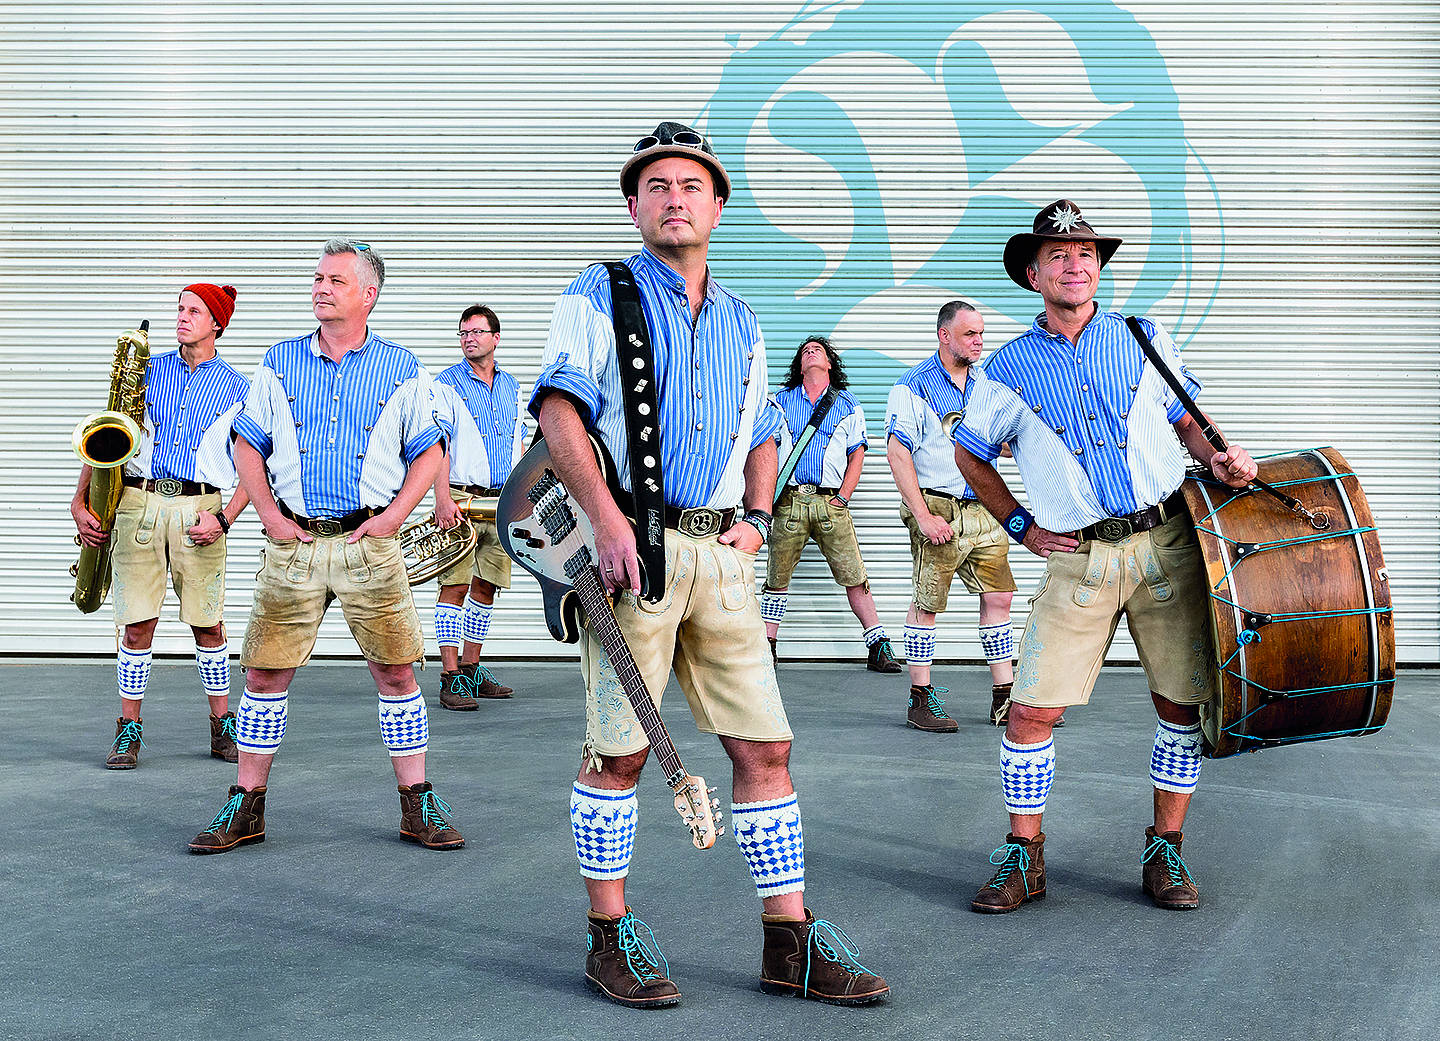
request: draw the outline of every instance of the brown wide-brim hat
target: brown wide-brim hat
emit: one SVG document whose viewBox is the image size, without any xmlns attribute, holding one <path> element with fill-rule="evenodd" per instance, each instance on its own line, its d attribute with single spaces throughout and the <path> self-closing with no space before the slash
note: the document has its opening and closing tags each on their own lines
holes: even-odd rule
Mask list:
<svg viewBox="0 0 1440 1041">
<path fill-rule="evenodd" d="M 638 181 L 641 170 L 650 163 L 663 158 L 676 157 L 691 159 L 707 167 L 713 175 L 716 193 L 722 201 L 727 201 L 731 192 L 731 183 L 726 171 L 706 137 L 685 124 L 671 121 L 660 122 L 653 132 L 636 143 L 633 153 L 623 166 L 620 175 L 621 191 L 627 199 L 638 194 Z"/>
<path fill-rule="evenodd" d="M 1014 282 L 1022 288 L 1034 292 L 1027 276 L 1027 268 L 1034 260 L 1040 243 L 1046 241 L 1091 241 L 1095 242 L 1100 268 L 1104 267 L 1123 240 L 1119 238 L 1101 236 L 1081 216 L 1079 208 L 1072 202 L 1062 199 L 1050 204 L 1039 211 L 1034 220 L 1032 232 L 1014 235 L 1007 241 L 1003 256 L 1005 269 Z"/>
</svg>

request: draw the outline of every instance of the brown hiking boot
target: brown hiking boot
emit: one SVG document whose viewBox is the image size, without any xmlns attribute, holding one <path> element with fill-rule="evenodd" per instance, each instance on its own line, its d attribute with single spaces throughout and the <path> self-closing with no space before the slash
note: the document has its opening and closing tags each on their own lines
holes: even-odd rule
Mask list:
<svg viewBox="0 0 1440 1041">
<path fill-rule="evenodd" d="M 452 808 L 433 791 L 432 785 L 427 781 L 411 786 L 398 785 L 402 810 L 400 833 L 406 839 L 431 849 L 442 850 L 458 849 L 464 845 L 464 838 L 447 818 Z"/>
<path fill-rule="evenodd" d="M 222 716 L 210 715 L 210 757 L 221 759 L 229 763 L 238 763 L 238 748 L 235 742 L 236 732 L 236 717 L 234 712 L 228 712 Z"/>
<path fill-rule="evenodd" d="M 513 688 L 501 685 L 498 680 L 490 670 L 484 666 L 477 663 L 461 666 L 468 674 L 475 696 L 481 698 L 499 699 L 508 698 L 513 694 Z"/>
<path fill-rule="evenodd" d="M 1043 833 L 1030 840 L 1007 834 L 1006 844 L 996 849 L 990 856 L 990 863 L 998 865 L 998 870 L 972 900 L 971 909 L 976 912 L 994 914 L 1011 912 L 1019 908 L 1023 903 L 1044 898 L 1046 890 L 1043 846 L 1045 837 Z"/>
<path fill-rule="evenodd" d="M 122 718 L 116 720 L 116 735 L 104 765 L 109 769 L 124 770 L 137 768 L 140 748 L 144 747 L 142 719 L 130 720 Z"/>
<path fill-rule="evenodd" d="M 807 907 L 803 921 L 762 913 L 764 941 L 762 956 L 761 989 L 767 993 L 798 996 L 840 1005 L 868 1004 L 883 999 L 891 990 L 883 978 L 870 972 L 858 959 L 858 952 L 844 931 L 824 920 L 818 920 Z"/>
<path fill-rule="evenodd" d="M 677 1005 L 681 996 L 677 987 L 668 977 L 668 964 L 648 926 L 635 917 L 627 905 L 624 917 L 613 917 L 589 910 L 585 978 L 586 986 L 619 1004 L 640 1008 L 660 1008 Z"/>
<path fill-rule="evenodd" d="M 1177 831 L 1157 833 L 1153 827 L 1147 827 L 1145 834 L 1146 847 L 1142 856 L 1143 876 L 1143 889 L 1155 905 L 1166 909 L 1185 910 L 1198 908 L 1199 892 L 1180 854 L 1183 832 Z"/>
<path fill-rule="evenodd" d="M 880 639 L 869 648 L 867 654 L 867 670 L 874 672 L 886 674 L 898 674 L 904 670 L 896 658 L 889 639 Z"/>
<path fill-rule="evenodd" d="M 454 672 L 441 672 L 441 682 L 440 703 L 442 708 L 461 711 L 473 711 L 478 708 L 473 687 L 469 677 L 463 670 Z"/>
<path fill-rule="evenodd" d="M 226 852 L 242 844 L 263 842 L 265 838 L 264 808 L 267 788 L 262 785 L 248 791 L 237 785 L 230 787 L 228 800 L 206 829 L 197 835 L 187 846 L 194 854 L 214 854 Z"/>
<path fill-rule="evenodd" d="M 1014 683 L 992 685 L 992 703 L 990 713 L 990 721 L 994 726 L 1003 727 L 1008 724 L 1010 694 Z"/>
<path fill-rule="evenodd" d="M 929 685 L 923 687 L 911 685 L 906 726 L 924 731 L 939 733 L 952 733 L 958 731 L 958 723 L 943 711 L 944 701 L 937 696 L 940 693 L 948 693 L 948 688 Z"/>
</svg>

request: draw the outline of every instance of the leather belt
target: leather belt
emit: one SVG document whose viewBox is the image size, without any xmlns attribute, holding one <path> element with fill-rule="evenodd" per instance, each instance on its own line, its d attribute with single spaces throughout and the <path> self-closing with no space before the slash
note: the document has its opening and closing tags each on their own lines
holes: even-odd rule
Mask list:
<svg viewBox="0 0 1440 1041">
<path fill-rule="evenodd" d="M 172 478 L 148 479 L 127 475 L 122 478 L 124 486 L 139 488 L 148 492 L 155 492 L 168 498 L 183 495 L 219 494 L 220 488 L 202 482 L 186 481 Z"/>
<path fill-rule="evenodd" d="M 489 488 L 476 485 L 451 484 L 451 488 L 477 497 L 499 497 L 501 490 L 500 488 Z"/>
<path fill-rule="evenodd" d="M 1160 504 L 1124 516 L 1107 518 L 1080 530 L 1079 537 L 1082 542 L 1097 539 L 1108 542 L 1117 542 L 1132 535 L 1157 528 L 1186 511 L 1182 493 L 1175 492 Z"/>
<path fill-rule="evenodd" d="M 704 538 L 719 534 L 733 525 L 740 511 L 736 509 L 717 510 L 706 508 L 681 509 L 667 504 L 665 508 L 665 526 L 688 536 L 696 538 Z"/>
<path fill-rule="evenodd" d="M 829 496 L 834 496 L 839 494 L 839 488 L 830 488 L 807 483 L 795 485 L 793 490 L 800 494 L 810 495 L 819 494 Z"/>
<path fill-rule="evenodd" d="M 974 498 L 963 498 L 950 493 L 933 489 L 921 488 L 923 494 L 935 496 L 951 500 L 963 506 L 970 505 L 979 505 L 979 500 Z"/>
<path fill-rule="evenodd" d="M 324 537 L 330 537 L 352 532 L 368 519 L 379 514 L 384 510 L 373 508 L 362 508 L 338 518 L 313 518 L 297 515 L 282 502 L 277 503 L 282 514 L 296 524 L 310 533 Z"/>
</svg>

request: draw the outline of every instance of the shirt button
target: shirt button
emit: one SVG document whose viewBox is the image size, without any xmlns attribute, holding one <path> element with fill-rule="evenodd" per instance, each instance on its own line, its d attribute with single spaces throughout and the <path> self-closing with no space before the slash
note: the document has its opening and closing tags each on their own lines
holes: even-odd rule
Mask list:
<svg viewBox="0 0 1440 1041">
<path fill-rule="evenodd" d="M 1086 385 L 1082 385 L 1081 389 L 1085 392 L 1089 392 L 1090 389 L 1087 383 Z"/>
<path fill-rule="evenodd" d="M 1130 389 L 1133 393 L 1138 390 L 1138 384 L 1130 384 Z"/>
<path fill-rule="evenodd" d="M 1122 419 L 1127 417 L 1128 413 L 1127 411 L 1121 411 L 1119 414 Z"/>
<path fill-rule="evenodd" d="M 1088 415 L 1088 420 L 1093 421 L 1097 419 L 1096 414 L 1092 413 Z"/>
<path fill-rule="evenodd" d="M 1078 448 L 1075 449 L 1073 454 L 1078 457 L 1082 455 L 1083 449 Z"/>
<path fill-rule="evenodd" d="M 1122 440 L 1122 441 L 1117 442 L 1117 447 L 1123 450 L 1126 446 L 1126 442 Z"/>
<path fill-rule="evenodd" d="M 334 423 L 338 422 L 338 417 L 332 415 L 331 422 Z"/>
<path fill-rule="evenodd" d="M 302 425 L 300 421 L 296 421 L 294 425 L 297 429 L 301 427 L 301 425 Z"/>
<path fill-rule="evenodd" d="M 731 437 L 732 441 L 738 440 L 738 431 L 732 432 Z"/>
<path fill-rule="evenodd" d="M 698 421 L 695 425 L 695 430 L 700 432 L 703 428 L 703 423 Z"/>
<path fill-rule="evenodd" d="M 1064 427 L 1055 427 L 1054 432 L 1058 435 L 1063 435 L 1064 431 Z"/>
<path fill-rule="evenodd" d="M 339 401 L 338 400 L 340 399 L 340 395 L 338 393 L 333 396 L 333 400 Z"/>
<path fill-rule="evenodd" d="M 1103 440 L 1096 440 L 1096 447 L 1104 447 L 1105 443 Z"/>
</svg>

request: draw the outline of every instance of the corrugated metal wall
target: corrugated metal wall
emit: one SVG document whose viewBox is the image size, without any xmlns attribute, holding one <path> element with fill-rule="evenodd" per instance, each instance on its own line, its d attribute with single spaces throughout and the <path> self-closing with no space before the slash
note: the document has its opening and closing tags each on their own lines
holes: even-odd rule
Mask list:
<svg viewBox="0 0 1440 1041">
<path fill-rule="evenodd" d="M 501 363 L 529 387 L 554 298 L 583 263 L 625 254 L 635 242 L 614 181 L 629 144 L 662 117 L 705 122 L 737 181 L 712 253 L 714 271 L 755 303 L 770 344 L 773 377 L 807 332 L 835 332 L 868 408 L 874 448 L 854 507 L 883 619 L 898 638 L 909 591 L 909 557 L 879 437 L 885 391 L 897 372 L 933 349 L 933 312 L 949 296 L 969 296 L 984 310 L 993 347 L 1027 324 L 1036 300 L 1007 283 L 998 263 L 1002 242 L 1048 200 L 1073 197 L 1100 228 L 1126 236 L 1107 291 L 1115 305 L 1146 310 L 1176 330 L 1221 427 L 1257 453 L 1334 443 L 1357 468 L 1377 513 L 1392 578 L 1402 662 L 1440 660 L 1440 572 L 1433 547 L 1440 508 L 1437 237 L 1440 14 L 1434 4 L 933 3 L 871 0 L 836 4 L 578 5 L 349 3 L 338 18 L 286 3 L 11 3 L 2 8 L 0 143 L 0 545 L 0 652 L 104 653 L 114 646 L 108 609 L 84 619 L 69 605 L 71 426 L 100 403 L 114 334 L 148 316 L 165 345 L 177 288 L 196 278 L 234 283 L 241 294 L 222 352 L 247 372 L 270 342 L 311 328 L 307 289 L 318 242 L 339 231 L 377 244 L 391 273 L 372 324 L 438 370 L 455 358 L 454 323 L 464 305 L 482 299 L 502 315 Z M 795 656 L 855 655 L 859 631 L 818 557 L 807 557 L 796 579 L 781 646 Z M 533 585 L 522 579 L 498 610 L 488 650 L 495 654 L 565 654 L 545 637 Z M 252 513 L 232 538 L 227 615 L 238 647 L 259 543 Z M 940 626 L 940 656 L 978 658 L 973 599 L 962 597 Z M 338 613 L 322 633 L 321 653 L 353 653 Z M 157 648 L 188 650 L 169 613 Z M 1023 591 L 1040 567 L 1014 554 Z M 433 587 L 418 592 L 426 627 Z"/>
</svg>

